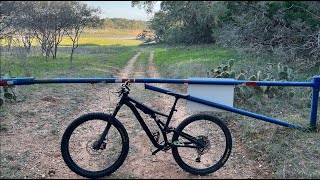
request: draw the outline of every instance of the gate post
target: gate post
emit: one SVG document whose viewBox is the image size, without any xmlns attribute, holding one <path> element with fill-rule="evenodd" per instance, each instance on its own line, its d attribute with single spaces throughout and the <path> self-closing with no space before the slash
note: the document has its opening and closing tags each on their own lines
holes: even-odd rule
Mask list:
<svg viewBox="0 0 320 180">
<path fill-rule="evenodd" d="M 313 84 L 314 82 L 312 94 L 311 110 L 310 123 L 310 127 L 312 130 L 316 130 L 317 113 L 318 109 L 319 102 L 319 98 L 320 82 L 320 76 L 314 76 L 313 79 Z"/>
</svg>

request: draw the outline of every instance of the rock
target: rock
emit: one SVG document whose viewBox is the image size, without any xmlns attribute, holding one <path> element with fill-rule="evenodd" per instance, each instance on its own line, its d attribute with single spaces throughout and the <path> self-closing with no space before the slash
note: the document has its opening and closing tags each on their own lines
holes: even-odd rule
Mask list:
<svg viewBox="0 0 320 180">
<path fill-rule="evenodd" d="M 48 173 L 48 174 L 50 177 L 54 176 L 56 172 L 54 171 L 56 170 L 50 170 Z"/>
</svg>

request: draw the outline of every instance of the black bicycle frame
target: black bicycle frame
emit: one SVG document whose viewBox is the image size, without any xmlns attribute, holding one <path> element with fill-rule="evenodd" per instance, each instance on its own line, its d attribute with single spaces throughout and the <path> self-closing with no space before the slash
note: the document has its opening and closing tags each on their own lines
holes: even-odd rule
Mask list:
<svg viewBox="0 0 320 180">
<path fill-rule="evenodd" d="M 121 98 L 114 111 L 112 115 L 115 118 L 117 114 L 123 105 L 125 105 L 129 107 L 132 111 L 149 138 L 154 146 L 158 148 L 153 154 L 167 147 L 173 146 L 182 147 L 199 148 L 203 148 L 204 144 L 200 142 L 197 141 L 196 138 L 182 132 L 179 132 L 173 128 L 169 128 L 169 124 L 172 118 L 174 111 L 176 111 L 175 107 L 179 98 L 179 97 L 175 96 L 176 98 L 169 115 L 167 115 L 152 109 L 146 106 L 140 102 L 128 96 L 129 92 L 125 93 L 123 93 Z M 161 131 L 162 135 L 164 139 L 164 144 L 161 144 L 157 142 L 153 135 L 141 116 L 137 109 L 137 108 L 144 112 L 145 114 L 149 114 L 152 118 L 154 118 L 157 125 Z M 173 144 L 168 142 L 167 134 L 173 132 L 174 132 L 187 139 L 191 142 L 187 143 L 184 143 L 184 145 L 179 145 Z M 99 141 L 99 142 L 104 140 L 110 127 L 110 123 L 108 123 L 108 124 Z M 167 117 L 167 119 L 166 123 L 164 123 L 155 115 L 157 114 L 166 117 Z M 194 145 L 188 145 L 192 143 L 196 144 Z"/>
</svg>

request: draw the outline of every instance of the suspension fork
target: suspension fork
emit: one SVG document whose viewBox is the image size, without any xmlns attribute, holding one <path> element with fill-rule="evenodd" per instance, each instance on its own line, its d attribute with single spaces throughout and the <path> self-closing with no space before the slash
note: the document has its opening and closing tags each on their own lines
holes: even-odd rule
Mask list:
<svg viewBox="0 0 320 180">
<path fill-rule="evenodd" d="M 93 149 L 97 150 L 100 149 L 101 146 L 104 140 L 106 139 L 107 135 L 112 123 L 107 122 L 107 125 L 100 137 L 98 141 L 93 147 Z M 124 95 L 123 95 L 120 100 L 115 109 L 112 115 L 111 116 L 111 122 L 113 122 L 112 121 L 115 117 L 126 100 L 127 97 Z"/>
</svg>

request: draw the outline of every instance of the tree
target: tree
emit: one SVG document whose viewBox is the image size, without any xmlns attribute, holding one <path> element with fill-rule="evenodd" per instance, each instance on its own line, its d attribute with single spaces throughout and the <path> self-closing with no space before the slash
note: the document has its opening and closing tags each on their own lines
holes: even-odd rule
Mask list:
<svg viewBox="0 0 320 180">
<path fill-rule="evenodd" d="M 65 32 L 71 40 L 72 42 L 72 46 L 70 58 L 70 62 L 74 61 L 73 60 L 73 55 L 75 50 L 78 46 L 78 42 L 82 32 L 85 27 L 95 27 L 102 26 L 103 21 L 101 21 L 97 14 L 101 13 L 100 12 L 100 9 L 88 7 L 88 5 L 81 2 L 75 1 L 74 2 L 70 2 L 71 6 L 69 6 L 67 17 Z"/>
<path fill-rule="evenodd" d="M 10 49 L 13 41 L 14 41 L 14 36 L 17 31 L 17 29 L 15 28 L 17 24 L 17 20 L 21 15 L 25 9 L 24 8 L 23 4 L 25 4 L 25 2 L 15 1 L 1 1 L 0 4 L 0 40 L 4 39 L 7 44 L 8 49 Z"/>
<path fill-rule="evenodd" d="M 55 3 L 51 5 L 53 12 L 55 12 L 55 13 L 51 15 L 54 17 L 54 21 L 50 23 L 52 23 L 52 28 L 53 26 L 52 32 L 53 44 L 54 48 L 53 53 L 53 58 L 56 58 L 57 54 L 58 45 L 60 44 L 63 38 L 64 32 L 67 27 L 66 28 L 67 25 L 68 17 L 67 17 L 69 12 L 67 11 L 71 8 L 67 8 L 72 4 L 68 1 L 62 1 L 60 2 L 53 2 Z"/>
<path fill-rule="evenodd" d="M 147 13 L 151 14 L 153 11 L 154 6 L 157 1 L 131 1 L 131 6 L 133 7 L 138 6 L 140 8 L 144 8 Z"/>
<path fill-rule="evenodd" d="M 35 36 L 32 32 L 25 28 L 20 28 L 22 29 L 17 30 L 17 34 L 19 35 L 19 38 L 17 38 L 20 43 L 20 41 L 22 42 L 24 47 L 27 52 L 29 52 L 31 48 L 32 44 L 33 41 Z"/>
<path fill-rule="evenodd" d="M 13 24 L 19 13 L 22 10 L 19 6 L 21 2 L 9 1 L 1 1 L 0 4 L 0 30 L 1 34 L 0 35 L 0 39 L 3 39 L 10 35 L 14 33 Z"/>
<path fill-rule="evenodd" d="M 211 13 L 212 8 L 219 2 L 204 1 L 161 1 L 161 10 L 155 14 L 151 22 L 151 27 L 155 30 L 159 40 L 168 43 L 182 43 L 189 44 L 210 43 L 214 43 L 215 39 L 212 35 L 212 30 L 215 25 L 215 14 Z"/>
<path fill-rule="evenodd" d="M 97 14 L 101 11 L 98 9 L 90 8 L 85 4 L 79 1 L 20 1 L 2 1 L 0 4 L 1 11 L 0 12 L 0 26 L 1 34 L 0 39 L 7 38 L 8 47 L 10 47 L 12 42 L 16 40 L 24 44 L 25 49 L 29 50 L 32 44 L 32 40 L 35 39 L 40 43 L 42 54 L 45 54 L 47 62 L 50 53 L 54 59 L 57 57 L 57 53 L 58 47 L 62 40 L 65 32 L 73 42 L 71 56 L 71 60 L 72 62 L 74 50 L 78 47 L 78 41 L 81 33 L 84 27 L 94 27 L 102 24 Z"/>
<path fill-rule="evenodd" d="M 33 2 L 28 2 L 24 5 L 27 10 L 21 15 L 17 21 L 16 28 L 21 29 L 28 29 L 27 34 L 32 32 L 40 44 L 41 45 L 42 53 L 45 53 L 46 60 L 48 60 L 48 56 L 52 53 L 53 58 L 56 58 L 57 48 L 58 44 L 61 42 L 63 34 L 61 33 L 63 32 L 64 18 L 60 18 L 64 16 L 64 2 L 46 1 L 31 1 Z"/>
<path fill-rule="evenodd" d="M 160 11 L 156 12 L 150 24 L 150 28 L 156 32 L 156 42 L 194 44 L 211 43 L 223 46 L 240 47 L 247 50 L 258 53 L 265 52 L 277 54 L 282 54 L 282 59 L 290 60 L 301 58 L 308 59 L 312 61 L 320 61 L 320 3 L 317 1 L 162 1 Z M 148 12 L 152 12 L 152 6 L 155 1 L 132 1 L 132 6 L 137 6 L 142 7 Z"/>
<path fill-rule="evenodd" d="M 319 61 L 320 53 L 319 39 L 320 19 L 320 3 L 315 1 L 299 1 L 266 1 L 258 2 L 244 1 L 242 2 L 224 2 L 227 9 L 227 18 L 224 18 L 222 22 L 222 26 L 215 30 L 216 36 L 220 44 L 224 44 L 230 46 L 234 45 L 244 47 L 251 51 L 260 53 L 263 52 L 267 52 L 281 55 L 283 59 L 289 61 L 300 58 Z M 229 41 L 230 37 L 233 37 L 234 41 Z"/>
<path fill-rule="evenodd" d="M 140 29 L 145 29 L 146 27 L 146 23 L 145 21 L 137 20 L 130 20 L 122 18 L 105 18 L 104 21 L 104 25 L 106 28 L 123 29 L 135 29 L 133 30 Z"/>
</svg>

